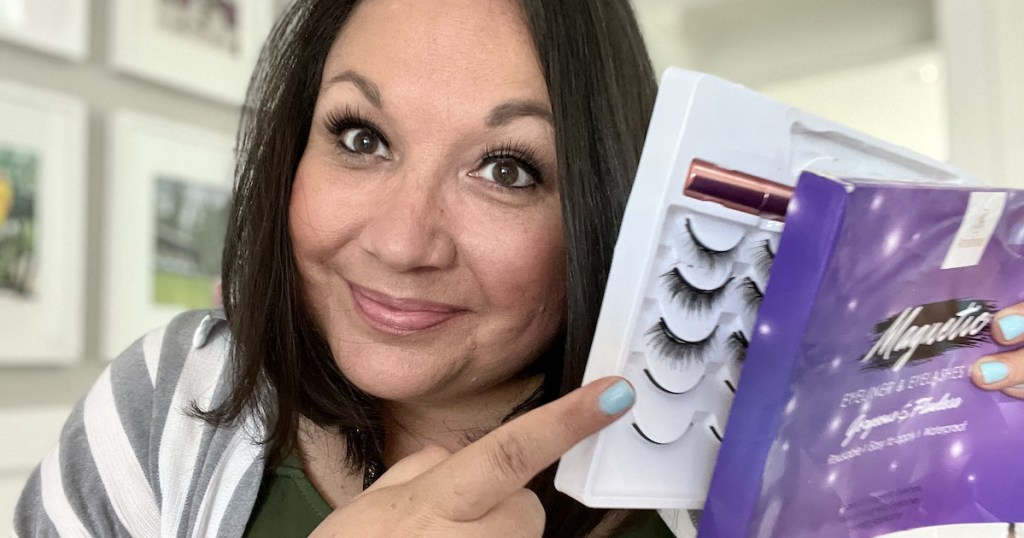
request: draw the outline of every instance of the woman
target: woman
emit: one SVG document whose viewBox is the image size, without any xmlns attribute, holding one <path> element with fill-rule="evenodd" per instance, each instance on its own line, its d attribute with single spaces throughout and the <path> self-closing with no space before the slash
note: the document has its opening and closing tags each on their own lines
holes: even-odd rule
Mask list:
<svg viewBox="0 0 1024 538">
<path fill-rule="evenodd" d="M 445 0 L 298 1 L 274 28 L 255 73 L 241 126 L 236 191 L 224 259 L 225 320 L 217 313 L 189 313 L 138 342 L 113 364 L 68 422 L 58 448 L 32 477 L 18 507 L 18 535 L 82 533 L 105 535 L 283 535 L 291 521 L 323 535 L 583 536 L 617 527 L 618 518 L 585 508 L 552 490 L 552 464 L 569 446 L 611 422 L 632 404 L 633 391 L 623 380 L 604 379 L 569 394 L 580 382 L 617 229 L 652 107 L 656 85 L 633 16 L 626 0 Z M 295 513 L 301 494 L 334 513 Z"/>
</svg>

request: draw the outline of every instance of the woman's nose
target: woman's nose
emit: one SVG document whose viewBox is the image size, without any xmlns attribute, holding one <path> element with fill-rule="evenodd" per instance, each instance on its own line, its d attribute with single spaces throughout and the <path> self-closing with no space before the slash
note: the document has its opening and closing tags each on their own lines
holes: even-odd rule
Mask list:
<svg viewBox="0 0 1024 538">
<path fill-rule="evenodd" d="M 380 207 L 369 208 L 369 217 L 361 234 L 362 248 L 397 273 L 426 269 L 441 269 L 449 266 L 455 261 L 456 251 L 454 239 L 451 233 L 451 215 L 446 206 L 440 182 L 428 181 L 417 181 L 404 178 L 389 185 L 376 199 Z"/>
</svg>

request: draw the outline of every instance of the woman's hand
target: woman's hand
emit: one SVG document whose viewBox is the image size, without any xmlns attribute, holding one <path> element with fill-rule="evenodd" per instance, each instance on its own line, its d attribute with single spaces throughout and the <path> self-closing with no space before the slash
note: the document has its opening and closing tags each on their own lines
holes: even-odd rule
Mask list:
<svg viewBox="0 0 1024 538">
<path fill-rule="evenodd" d="M 986 390 L 999 390 L 1012 397 L 1024 399 L 1024 348 L 1019 348 L 1014 350 L 980 358 L 971 368 L 971 377 L 975 384 Z M 992 333 L 998 343 L 1010 345 L 1024 343 L 1024 303 L 1019 303 L 997 313 L 992 325 Z"/>
<path fill-rule="evenodd" d="M 367 538 L 385 536 L 389 538 L 411 536 L 475 537 L 483 536 L 524 537 L 542 536 L 545 523 L 545 513 L 537 496 L 523 486 L 535 475 L 553 463 L 573 445 L 610 424 L 634 403 L 635 393 L 627 382 L 618 378 L 604 378 L 589 384 L 549 404 L 534 410 L 498 428 L 479 440 L 454 453 L 438 447 L 428 448 L 400 460 L 372 486 L 344 506 L 334 511 L 311 535 L 317 537 L 337 536 Z"/>
</svg>

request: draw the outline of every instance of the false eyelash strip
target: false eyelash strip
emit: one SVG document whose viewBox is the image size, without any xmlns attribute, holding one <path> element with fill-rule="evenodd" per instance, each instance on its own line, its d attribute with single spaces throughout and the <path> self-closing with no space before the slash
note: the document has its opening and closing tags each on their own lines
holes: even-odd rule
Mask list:
<svg viewBox="0 0 1024 538">
<path fill-rule="evenodd" d="M 760 306 L 764 298 L 764 293 L 754 280 L 748 277 L 743 278 L 742 286 L 743 296 L 747 306 L 750 311 L 755 312 Z"/>
<path fill-rule="evenodd" d="M 686 391 L 677 391 L 671 390 L 659 383 L 654 377 L 650 370 L 644 367 L 643 371 L 645 375 L 654 387 L 666 393 L 676 395 L 685 394 Z"/>
<path fill-rule="evenodd" d="M 658 442 L 654 440 L 645 434 L 636 422 L 631 423 L 634 430 L 646 441 L 653 444 L 660 445 L 665 445 L 669 443 Z"/>
<path fill-rule="evenodd" d="M 688 243 L 692 248 L 693 253 L 703 265 L 713 270 L 723 267 L 730 264 L 734 261 L 738 244 L 727 250 L 717 250 L 710 247 L 699 239 L 693 229 L 691 220 L 688 217 L 685 222 L 685 228 L 690 240 Z"/>
<path fill-rule="evenodd" d="M 704 289 L 689 283 L 678 268 L 674 268 L 662 275 L 668 287 L 672 299 L 679 298 L 681 304 L 684 308 L 698 312 L 704 312 L 710 310 L 721 300 L 728 285 L 734 278 L 728 278 L 720 287 L 712 289 Z"/>
<path fill-rule="evenodd" d="M 717 327 L 706 337 L 698 341 L 688 341 L 677 336 L 668 326 L 664 318 L 659 318 L 658 322 L 647 331 L 647 335 L 651 337 L 649 342 L 655 352 L 675 364 L 685 364 L 694 361 L 699 361 L 703 362 L 706 351 L 713 343 L 714 337 L 717 331 Z"/>
<path fill-rule="evenodd" d="M 756 268 L 766 279 L 769 274 L 770 269 L 775 259 L 776 254 L 771 249 L 771 245 L 769 240 L 765 239 L 757 244 L 753 250 L 753 263 Z"/>
<path fill-rule="evenodd" d="M 738 362 L 742 363 L 745 359 L 746 354 L 749 347 L 749 341 L 746 335 L 741 331 L 733 331 L 730 335 L 726 342 L 727 348 L 732 355 Z"/>
</svg>

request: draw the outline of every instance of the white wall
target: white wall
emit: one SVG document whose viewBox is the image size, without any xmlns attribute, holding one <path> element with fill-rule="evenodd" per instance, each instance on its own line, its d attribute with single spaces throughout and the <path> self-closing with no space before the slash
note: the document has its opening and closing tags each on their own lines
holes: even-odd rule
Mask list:
<svg viewBox="0 0 1024 538">
<path fill-rule="evenodd" d="M 8 535 L 15 500 L 28 473 L 56 441 L 60 426 L 75 402 L 83 396 L 106 363 L 98 358 L 97 319 L 102 298 L 100 256 L 102 250 L 100 228 L 104 197 L 106 154 L 104 144 L 108 115 L 116 108 L 125 108 L 188 123 L 233 136 L 239 113 L 237 108 L 116 72 L 108 65 L 106 48 L 108 0 L 91 0 L 90 27 L 91 38 L 87 56 L 81 64 L 0 40 L 0 78 L 71 95 L 83 100 L 89 108 L 87 181 L 89 214 L 86 271 L 85 352 L 77 364 L 65 368 L 24 366 L 0 368 L 0 430 L 3 434 L 3 446 L 0 450 L 0 535 Z"/>
<path fill-rule="evenodd" d="M 1024 187 L 1024 62 L 1024 33 L 1019 30 L 1024 17 L 1024 3 L 1019 0 L 975 0 L 968 2 L 957 0 L 935 0 L 941 48 L 948 64 L 950 109 L 951 161 L 999 184 Z"/>
<path fill-rule="evenodd" d="M 61 426 L 72 409 L 62 405 L 44 405 L 42 406 L 16 407 L 6 407 L 0 415 L 0 431 L 14 433 L 5 438 L 5 446 L 0 458 L 0 536 L 10 536 L 13 530 L 12 523 L 14 508 L 23 485 L 38 462 L 54 447 L 59 435 Z"/>
<path fill-rule="evenodd" d="M 787 80 L 774 81 L 754 88 L 776 99 L 937 159 L 947 161 L 949 156 L 949 122 L 944 59 L 938 50 L 931 49 L 912 53 L 866 64 L 840 68 Z"/>
<path fill-rule="evenodd" d="M 709 72 L 767 93 L 783 101 L 934 156 L 942 156 L 970 174 L 997 185 L 1024 187 L 1024 150 L 1024 79 L 1024 34 L 1017 28 L 1024 19 L 1024 3 L 1017 0 L 858 0 L 633 0 L 657 71 L 671 65 Z M 923 75 L 913 75 L 913 63 L 923 59 L 922 55 L 934 55 Z M 882 111 L 895 110 L 914 120 L 901 127 Z"/>
</svg>

